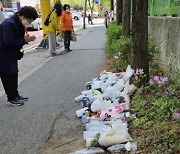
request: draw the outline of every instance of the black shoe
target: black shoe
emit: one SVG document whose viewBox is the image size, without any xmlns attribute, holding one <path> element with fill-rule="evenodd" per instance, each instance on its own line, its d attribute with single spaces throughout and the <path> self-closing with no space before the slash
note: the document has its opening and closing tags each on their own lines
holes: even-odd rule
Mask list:
<svg viewBox="0 0 180 154">
<path fill-rule="evenodd" d="M 19 95 L 17 98 L 20 100 L 27 101 L 28 99 L 28 97 L 24 97 Z"/>
<path fill-rule="evenodd" d="M 69 47 L 68 51 L 72 51 Z"/>
<path fill-rule="evenodd" d="M 24 100 L 17 99 L 19 98 L 17 96 L 15 99 L 7 102 L 9 104 L 15 106 L 20 106 L 24 105 Z"/>
</svg>

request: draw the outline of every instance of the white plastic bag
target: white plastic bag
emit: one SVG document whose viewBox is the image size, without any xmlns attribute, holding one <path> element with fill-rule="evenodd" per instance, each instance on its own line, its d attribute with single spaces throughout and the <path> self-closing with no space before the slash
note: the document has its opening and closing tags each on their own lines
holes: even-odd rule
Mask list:
<svg viewBox="0 0 180 154">
<path fill-rule="evenodd" d="M 128 81 L 125 85 L 125 87 L 123 91 L 125 94 L 129 94 L 130 97 L 133 93 L 134 93 L 137 88 L 134 84 L 130 85 Z"/>
<path fill-rule="evenodd" d="M 88 138 L 95 138 L 96 136 L 99 132 L 97 131 L 85 131 L 84 130 L 83 135 L 84 140 Z"/>
<path fill-rule="evenodd" d="M 101 88 L 101 85 L 102 81 L 93 81 L 92 86 L 91 85 L 92 90 L 96 90 Z"/>
<path fill-rule="evenodd" d="M 124 131 L 120 131 L 117 129 L 113 129 L 110 131 L 105 133 L 101 133 L 101 135 L 99 139 L 99 141 L 98 141 L 101 146 L 105 146 L 106 147 L 111 146 L 115 144 L 118 144 L 130 141 L 132 141 L 132 139 L 128 132 L 129 131 L 123 130 Z"/>
<path fill-rule="evenodd" d="M 103 100 L 98 98 L 98 99 L 95 100 L 91 105 L 91 110 L 94 112 L 96 112 L 107 109 L 108 108 L 112 105 L 111 102 L 112 101 L 105 101 L 107 100 L 103 101 Z"/>
<path fill-rule="evenodd" d="M 122 92 L 121 91 L 120 96 L 124 97 L 125 102 L 130 103 L 130 98 L 129 94 L 125 93 L 126 92 Z"/>
<path fill-rule="evenodd" d="M 116 119 L 118 120 L 114 120 L 112 123 L 112 128 L 114 129 L 118 129 L 119 131 L 122 130 L 124 131 L 125 129 L 127 131 L 128 130 L 127 125 L 127 123 L 122 123 L 124 122 L 120 119 Z"/>
<path fill-rule="evenodd" d="M 112 87 L 119 91 L 122 91 L 125 86 L 125 83 L 124 78 L 119 79 L 118 82 Z"/>
<path fill-rule="evenodd" d="M 130 81 L 129 80 L 134 73 L 134 71 L 129 64 L 128 66 L 125 73 L 124 77 L 126 81 Z"/>
</svg>

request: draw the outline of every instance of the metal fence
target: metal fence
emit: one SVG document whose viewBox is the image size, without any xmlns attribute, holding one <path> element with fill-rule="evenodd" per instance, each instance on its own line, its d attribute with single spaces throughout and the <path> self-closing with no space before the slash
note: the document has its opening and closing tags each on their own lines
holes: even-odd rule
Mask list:
<svg viewBox="0 0 180 154">
<path fill-rule="evenodd" d="M 180 0 L 149 0 L 149 15 L 154 16 L 180 16 Z"/>
</svg>

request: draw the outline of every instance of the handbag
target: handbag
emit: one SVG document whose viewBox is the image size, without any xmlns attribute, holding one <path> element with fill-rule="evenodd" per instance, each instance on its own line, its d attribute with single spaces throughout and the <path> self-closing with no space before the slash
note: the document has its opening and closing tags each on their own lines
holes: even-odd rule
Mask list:
<svg viewBox="0 0 180 154">
<path fill-rule="evenodd" d="M 17 59 L 19 60 L 23 58 L 24 54 L 24 52 L 19 51 Z"/>
<path fill-rule="evenodd" d="M 24 51 L 22 47 L 22 51 L 19 51 L 18 54 L 17 58 L 18 60 L 22 59 L 24 55 Z"/>
<path fill-rule="evenodd" d="M 77 38 L 75 32 L 74 31 L 74 29 L 71 34 L 71 41 L 75 41 L 73 42 L 77 41 Z"/>
</svg>

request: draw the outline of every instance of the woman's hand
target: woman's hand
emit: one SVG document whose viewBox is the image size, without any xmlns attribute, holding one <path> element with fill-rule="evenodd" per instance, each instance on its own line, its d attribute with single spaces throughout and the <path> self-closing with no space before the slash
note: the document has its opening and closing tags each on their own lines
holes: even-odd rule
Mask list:
<svg viewBox="0 0 180 154">
<path fill-rule="evenodd" d="M 36 38 L 35 36 L 30 36 L 28 35 L 24 37 L 24 38 L 27 43 L 30 42 L 34 41 Z"/>
</svg>

